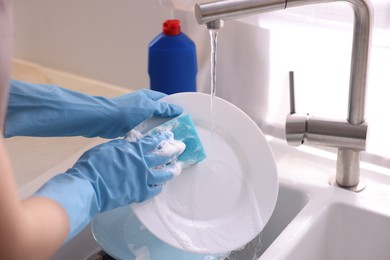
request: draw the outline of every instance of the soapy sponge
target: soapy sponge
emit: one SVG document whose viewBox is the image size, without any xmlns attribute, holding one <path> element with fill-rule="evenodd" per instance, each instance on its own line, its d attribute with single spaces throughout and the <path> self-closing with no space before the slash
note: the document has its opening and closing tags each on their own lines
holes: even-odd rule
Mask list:
<svg viewBox="0 0 390 260">
<path fill-rule="evenodd" d="M 195 164 L 205 159 L 206 155 L 204 148 L 198 134 L 195 126 L 190 116 L 188 114 L 183 116 L 177 117 L 151 130 L 150 131 L 151 135 L 161 131 L 165 131 L 170 130 L 174 135 L 174 139 L 185 143 L 186 148 L 182 154 L 178 157 L 178 161 L 183 162 L 183 168 L 186 168 Z"/>
</svg>

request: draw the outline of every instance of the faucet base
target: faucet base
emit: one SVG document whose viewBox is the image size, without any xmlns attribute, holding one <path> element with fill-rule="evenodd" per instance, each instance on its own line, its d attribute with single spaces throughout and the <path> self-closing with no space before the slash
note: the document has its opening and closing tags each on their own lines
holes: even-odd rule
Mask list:
<svg viewBox="0 0 390 260">
<path fill-rule="evenodd" d="M 366 186 L 366 184 L 363 179 L 359 181 L 358 185 L 350 187 L 342 186 L 337 183 L 336 178 L 337 177 L 332 177 L 329 181 L 329 183 L 330 185 L 345 189 L 351 191 L 356 192 L 360 192 L 364 190 Z"/>
</svg>

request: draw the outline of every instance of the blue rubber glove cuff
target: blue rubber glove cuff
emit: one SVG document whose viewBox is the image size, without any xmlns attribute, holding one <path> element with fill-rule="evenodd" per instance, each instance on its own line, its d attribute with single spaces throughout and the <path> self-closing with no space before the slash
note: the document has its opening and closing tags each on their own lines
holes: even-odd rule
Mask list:
<svg viewBox="0 0 390 260">
<path fill-rule="evenodd" d="M 95 193 L 91 184 L 88 180 L 78 178 L 69 174 L 59 174 L 52 178 L 33 195 L 36 196 L 41 196 L 49 198 L 55 201 L 64 208 L 68 216 L 70 224 L 70 230 L 64 243 L 66 243 L 74 237 L 84 228 L 85 228 L 95 215 L 100 212 L 97 206 L 98 205 Z"/>
</svg>

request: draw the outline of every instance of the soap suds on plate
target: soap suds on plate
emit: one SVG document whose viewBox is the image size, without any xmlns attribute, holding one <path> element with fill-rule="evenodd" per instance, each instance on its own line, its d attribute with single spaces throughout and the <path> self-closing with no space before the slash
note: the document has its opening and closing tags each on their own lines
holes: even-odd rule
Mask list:
<svg viewBox="0 0 390 260">
<path fill-rule="evenodd" d="M 178 157 L 183 153 L 186 148 L 186 146 L 184 142 L 174 139 L 174 135 L 169 128 L 159 129 L 159 132 L 164 132 L 169 139 L 162 140 L 156 148 L 151 153 L 162 157 L 166 157 L 173 156 L 172 161 L 169 163 L 164 165 L 160 165 L 152 168 L 153 171 L 158 171 L 158 170 L 171 172 L 170 173 L 175 177 L 181 174 L 182 168 L 186 165 L 183 163 L 178 161 Z M 134 130 L 129 131 L 124 140 L 131 142 L 135 142 L 139 140 L 145 136 L 140 131 Z"/>
</svg>

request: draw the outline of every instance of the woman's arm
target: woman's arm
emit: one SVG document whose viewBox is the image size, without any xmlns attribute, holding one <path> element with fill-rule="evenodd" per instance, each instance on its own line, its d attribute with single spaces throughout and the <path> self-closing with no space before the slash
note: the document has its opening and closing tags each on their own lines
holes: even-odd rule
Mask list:
<svg viewBox="0 0 390 260">
<path fill-rule="evenodd" d="M 185 144 L 178 145 L 178 141 L 172 142 L 173 134 L 169 131 L 146 136 L 130 142 L 123 139 L 114 140 L 97 146 L 84 153 L 74 165 L 64 173 L 58 174 L 45 183 L 32 197 L 20 202 L 12 175 L 12 171 L 2 139 L 0 137 L 0 169 L 2 176 L 0 183 L 0 250 L 2 259 L 35 259 L 40 260 L 49 258 L 66 241 L 71 239 L 89 223 L 96 214 L 119 207 L 128 205 L 134 202 L 141 202 L 154 196 L 160 192 L 167 181 L 173 178 L 173 172 L 180 173 L 181 167 L 176 162 L 177 158 L 185 150 Z"/>
<path fill-rule="evenodd" d="M 154 116 L 167 117 L 174 117 L 181 114 L 182 108 L 178 106 L 158 101 L 166 95 L 162 93 L 145 89 L 112 98 L 108 98 L 99 96 L 93 96 L 52 85 L 42 84 L 33 84 L 15 80 L 11 80 L 10 85 L 5 130 L 5 137 L 21 136 L 38 136 L 42 137 L 57 136 L 69 136 L 100 137 L 112 139 L 125 136 L 129 131 L 142 122 L 147 119 Z"/>
<path fill-rule="evenodd" d="M 68 232 L 69 226 L 69 221 L 65 211 L 60 205 L 49 199 L 40 197 L 34 197 L 21 201 L 19 200 L 16 187 L 12 173 L 12 168 L 10 164 L 2 138 L 0 140 L 0 170 L 1 174 L 0 189 L 0 247 L 1 257 L 5 259 L 49 259 L 52 254 L 62 245 Z"/>
</svg>

